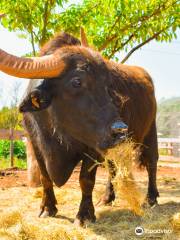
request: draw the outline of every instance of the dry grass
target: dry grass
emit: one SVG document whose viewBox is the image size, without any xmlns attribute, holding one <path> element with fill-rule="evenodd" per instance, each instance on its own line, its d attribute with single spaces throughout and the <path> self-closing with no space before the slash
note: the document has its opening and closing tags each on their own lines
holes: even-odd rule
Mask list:
<svg viewBox="0 0 180 240">
<path fill-rule="evenodd" d="M 176 240 L 180 239 L 180 204 L 179 183 L 172 181 L 167 182 L 163 181 L 158 182 L 160 193 L 162 196 L 159 200 L 160 205 L 153 208 L 146 208 L 143 215 L 141 211 L 140 204 L 146 193 L 147 187 L 147 183 L 142 177 L 137 186 L 131 174 L 133 166 L 132 158 L 136 159 L 138 155 L 133 151 L 134 145 L 129 141 L 129 145 L 125 145 L 120 148 L 108 152 L 106 156 L 106 163 L 109 164 L 109 158 L 117 171 L 117 175 L 113 180 L 116 192 L 117 199 L 112 206 L 104 206 L 96 207 L 96 212 L 97 220 L 96 224 L 87 223 L 86 228 L 78 228 L 73 223 L 78 210 L 81 197 L 81 193 L 78 181 L 71 180 L 71 182 L 60 189 L 55 187 L 55 193 L 58 203 L 57 207 L 59 211 L 55 218 L 38 218 L 38 212 L 41 200 L 42 193 L 42 189 L 31 189 L 26 187 L 6 188 L 0 188 L 0 240 L 131 240 L 142 239 L 147 240 L 151 239 Z M 99 198 L 104 192 L 106 182 L 101 175 L 101 179 L 97 178 L 97 183 L 94 192 L 93 198 L 94 204 L 98 202 Z M 141 226 L 146 230 L 168 230 L 170 233 L 146 233 L 140 237 L 136 236 L 134 231 L 137 226 Z"/>
<path fill-rule="evenodd" d="M 135 240 L 137 237 L 134 232 L 135 226 L 142 226 L 146 229 L 167 229 L 173 232 L 169 234 L 146 234 L 139 239 L 163 239 L 176 240 L 180 239 L 179 216 L 176 212 L 180 212 L 180 199 L 175 202 L 169 202 L 167 198 L 160 199 L 160 205 L 152 209 L 147 208 L 143 216 L 138 216 L 133 213 L 125 202 L 119 200 L 119 206 L 116 206 L 96 207 L 97 220 L 96 224 L 87 224 L 87 228 L 78 228 L 74 226 L 73 221 L 79 206 L 81 195 L 78 185 L 72 184 L 70 186 L 64 187 L 61 189 L 55 188 L 55 193 L 57 197 L 59 211 L 56 218 L 48 218 L 42 219 L 37 217 L 41 198 L 41 189 L 34 190 L 23 187 L 19 188 L 13 188 L 4 190 L 0 190 L 0 216 L 0 239 L 3 240 L 120 240 Z M 97 188 L 94 193 L 94 202 L 96 203 L 103 191 L 104 185 L 98 184 Z"/>
<path fill-rule="evenodd" d="M 175 214 L 174 214 L 171 220 L 171 222 L 175 230 L 180 231 L 180 212 L 179 212 Z"/>
<path fill-rule="evenodd" d="M 138 162 L 138 158 L 139 148 L 131 140 L 127 140 L 127 141 L 118 145 L 114 148 L 108 150 L 105 156 L 105 166 L 107 170 L 109 170 L 112 180 L 113 185 L 115 190 L 116 196 L 124 196 L 124 197 L 128 203 L 134 213 L 138 215 L 142 215 L 143 214 L 143 210 L 141 208 L 143 198 L 139 188 L 134 180 L 132 173 L 133 165 L 136 162 Z M 113 171 L 117 172 L 116 173 L 115 175 Z M 117 197 L 116 201 L 116 203 L 118 199 Z"/>
</svg>

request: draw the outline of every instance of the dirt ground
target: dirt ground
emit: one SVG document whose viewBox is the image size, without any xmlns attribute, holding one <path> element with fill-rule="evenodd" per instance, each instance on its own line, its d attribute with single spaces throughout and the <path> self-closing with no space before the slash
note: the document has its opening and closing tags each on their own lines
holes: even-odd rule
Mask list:
<svg viewBox="0 0 180 240">
<path fill-rule="evenodd" d="M 81 195 L 78 181 L 80 168 L 78 167 L 75 169 L 73 174 L 65 186 L 60 189 L 55 188 L 55 192 L 58 200 L 58 213 L 56 218 L 40 219 L 37 217 L 41 198 L 41 192 L 40 188 L 36 189 L 29 188 L 27 182 L 26 171 L 15 169 L 11 169 L 4 171 L 0 170 L 0 215 L 6 218 L 8 214 L 21 214 L 21 222 L 26 223 L 25 237 L 20 237 L 17 233 L 17 227 L 19 222 L 8 225 L 5 229 L 0 222 L 0 240 L 11 239 L 40 239 L 42 238 L 31 234 L 27 226 L 31 226 L 36 227 L 38 233 L 38 227 L 44 230 L 48 235 L 47 229 L 51 224 L 55 232 L 60 235 L 56 238 L 52 236 L 46 235 L 41 239 L 84 240 L 113 240 L 154 239 L 167 239 L 176 240 L 180 239 L 180 226 L 173 226 L 172 219 L 174 214 L 180 213 L 180 167 L 174 167 L 173 164 L 165 166 L 159 162 L 157 178 L 158 187 L 160 194 L 159 205 L 152 209 L 148 208 L 145 212 L 145 216 L 141 217 L 136 216 L 132 213 L 127 205 L 123 200 L 123 196 L 121 196 L 120 205 L 96 207 L 97 220 L 96 224 L 89 224 L 87 228 L 78 230 L 74 227 L 73 222 L 75 216 L 78 210 Z M 104 191 L 107 178 L 107 175 L 104 169 L 100 168 L 98 170 L 94 195 L 94 203 L 96 204 L 98 200 Z M 147 189 L 147 172 L 144 170 L 134 169 L 134 175 L 140 190 L 145 196 Z M 145 229 L 145 233 L 141 236 L 136 236 L 134 231 L 137 226 L 141 226 Z M 7 219 L 0 218 L 0 221 L 8 221 Z M 154 232 L 159 229 L 161 233 Z M 62 233 L 57 233 L 60 228 Z M 21 233 L 24 225 L 21 225 Z"/>
<path fill-rule="evenodd" d="M 22 170 L 17 168 L 11 168 L 4 170 L 0 170 L 0 188 L 8 188 L 15 187 L 28 186 L 27 178 L 27 174 L 26 170 Z M 171 184 L 175 183 L 180 182 L 180 161 L 179 163 L 179 167 L 174 167 L 175 164 L 171 164 L 169 167 L 170 164 L 166 164 L 166 166 L 160 162 L 158 166 L 157 179 L 158 182 L 164 181 L 165 184 Z M 138 181 L 146 183 L 147 179 L 147 174 L 146 170 L 142 169 L 136 168 L 134 172 L 135 179 Z M 65 186 L 67 186 L 73 184 L 78 184 L 79 172 L 80 172 L 80 168 L 78 165 L 74 171 L 71 177 L 68 181 Z M 98 184 L 98 182 L 101 182 L 101 184 L 105 183 L 107 179 L 107 175 L 105 170 L 103 168 L 99 168 L 97 174 L 96 184 Z M 179 195 L 180 193 L 180 188 L 179 190 Z"/>
</svg>

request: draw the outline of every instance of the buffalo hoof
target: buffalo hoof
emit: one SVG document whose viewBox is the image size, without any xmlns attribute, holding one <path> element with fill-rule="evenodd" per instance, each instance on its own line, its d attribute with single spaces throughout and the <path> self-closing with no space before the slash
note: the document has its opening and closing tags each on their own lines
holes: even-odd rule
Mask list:
<svg viewBox="0 0 180 240">
<path fill-rule="evenodd" d="M 157 199 L 149 199 L 147 200 L 150 207 L 154 207 L 154 206 L 158 205 Z"/>
<path fill-rule="evenodd" d="M 86 227 L 88 223 L 95 223 L 96 219 L 95 215 L 91 216 L 89 216 L 89 213 L 87 216 L 83 215 L 85 216 L 81 216 L 77 215 L 75 220 L 74 223 L 77 227 Z"/>
<path fill-rule="evenodd" d="M 142 206 L 142 207 L 147 208 L 148 207 L 153 208 L 158 205 L 157 199 L 155 198 L 150 198 L 147 196 Z"/>
<path fill-rule="evenodd" d="M 40 212 L 38 216 L 42 218 L 51 217 L 55 217 L 55 215 L 56 215 L 58 211 L 56 207 L 51 208 L 47 207 L 43 207 Z"/>
<path fill-rule="evenodd" d="M 100 200 L 97 202 L 96 206 L 99 206 L 97 207 L 102 206 L 112 205 L 112 203 L 115 199 L 115 195 L 114 194 L 112 195 L 107 195 L 109 196 L 106 195 L 102 196 Z"/>
</svg>

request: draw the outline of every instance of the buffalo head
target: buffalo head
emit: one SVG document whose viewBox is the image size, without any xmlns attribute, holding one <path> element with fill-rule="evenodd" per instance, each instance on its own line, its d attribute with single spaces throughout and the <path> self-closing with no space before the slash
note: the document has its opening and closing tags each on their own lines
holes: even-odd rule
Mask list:
<svg viewBox="0 0 180 240">
<path fill-rule="evenodd" d="M 111 78 L 111 73 L 108 68 L 106 62 L 99 53 L 87 47 L 80 46 L 77 41 L 73 41 L 74 38 L 68 35 L 71 44 L 67 43 L 52 50 L 52 48 L 45 52 L 46 55 L 33 58 L 18 58 L 0 50 L 0 70 L 14 76 L 34 79 L 32 80 L 26 96 L 20 106 L 20 111 L 24 113 L 29 112 L 33 112 L 33 114 L 41 114 L 42 110 L 48 111 L 50 117 L 56 130 L 60 132 L 66 132 L 79 141 L 89 146 L 98 150 L 106 149 L 124 140 L 127 130 L 127 126 L 122 120 L 117 107 L 113 102 L 109 92 L 109 85 Z"/>
</svg>

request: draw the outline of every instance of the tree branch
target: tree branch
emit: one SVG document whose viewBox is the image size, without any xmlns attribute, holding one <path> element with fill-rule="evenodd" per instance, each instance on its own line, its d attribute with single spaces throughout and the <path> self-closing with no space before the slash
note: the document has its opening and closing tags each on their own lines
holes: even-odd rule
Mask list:
<svg viewBox="0 0 180 240">
<path fill-rule="evenodd" d="M 122 48 L 134 37 L 134 33 L 130 35 L 128 39 L 117 48 L 115 47 L 118 45 L 115 46 L 110 56 L 108 57 L 111 58 L 112 58 L 116 52 L 120 50 Z"/>
<path fill-rule="evenodd" d="M 36 55 L 35 46 L 34 36 L 33 31 L 30 32 L 31 38 L 31 43 L 33 51 L 33 55 L 35 56 Z"/>
<path fill-rule="evenodd" d="M 135 51 L 143 46 L 154 39 L 157 38 L 158 35 L 162 33 L 165 29 L 169 28 L 171 26 L 167 27 L 154 34 L 154 35 L 146 40 L 135 47 L 131 49 L 131 50 L 125 57 L 121 62 L 122 64 L 125 63 L 128 59 Z"/>
<path fill-rule="evenodd" d="M 130 21 L 131 23 L 126 25 L 126 26 L 122 27 L 124 28 L 119 29 L 119 32 L 122 33 L 127 30 L 127 29 L 131 27 L 131 28 L 135 28 L 137 25 L 137 24 L 145 22 L 143 21 L 147 21 L 151 18 L 155 16 L 157 16 L 170 7 L 177 3 L 180 0 L 177 0 L 173 2 L 173 3 L 169 5 L 165 5 L 165 1 L 163 4 L 159 5 L 160 6 L 156 9 L 154 11 L 151 15 L 145 15 L 141 17 L 138 21 L 133 24 L 132 23 L 130 19 Z M 118 17 L 115 22 L 111 28 L 110 33 L 109 32 L 108 36 L 103 44 L 98 50 L 101 51 L 105 49 L 111 41 L 115 40 L 118 37 L 117 34 L 115 34 L 112 36 L 110 36 L 111 33 L 114 28 L 118 22 L 118 21 L 120 18 Z"/>
<path fill-rule="evenodd" d="M 111 34 L 114 28 L 120 19 L 121 15 L 119 15 L 114 23 L 110 29 L 109 32 L 108 36 L 103 44 L 98 50 L 101 51 L 105 49 L 110 42 L 114 40 L 117 36 L 117 34 L 115 34 L 111 37 L 109 37 Z"/>
<path fill-rule="evenodd" d="M 6 14 L 2 13 L 0 14 L 0 18 L 2 18 L 6 16 Z"/>
<path fill-rule="evenodd" d="M 98 51 L 102 51 L 103 50 L 107 47 L 109 43 L 117 38 L 117 34 L 114 35 L 110 38 L 106 39 L 106 40 L 101 47 L 98 48 Z"/>
<path fill-rule="evenodd" d="M 33 35 L 34 35 L 38 42 L 40 42 L 40 40 L 38 36 L 38 34 L 36 34 L 36 32 L 32 30 Z"/>
<path fill-rule="evenodd" d="M 46 39 L 45 35 L 46 37 L 46 32 L 48 17 L 48 10 L 49 2 L 50 1 L 46 0 L 44 7 L 43 22 L 42 37 L 41 35 L 40 43 L 41 47 L 43 45 Z"/>
</svg>

